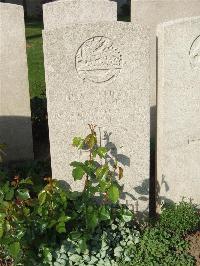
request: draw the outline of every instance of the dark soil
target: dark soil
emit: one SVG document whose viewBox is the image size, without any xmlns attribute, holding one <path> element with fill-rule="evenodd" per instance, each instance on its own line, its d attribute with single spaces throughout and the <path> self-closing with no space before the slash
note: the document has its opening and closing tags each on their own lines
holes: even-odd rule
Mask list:
<svg viewBox="0 0 200 266">
<path fill-rule="evenodd" d="M 193 256 L 195 257 L 196 261 L 196 265 L 199 266 L 200 266 L 200 231 L 195 232 L 197 233 L 193 233 L 187 236 L 186 240 L 188 240 L 190 244 L 190 246 L 189 253 Z"/>
</svg>

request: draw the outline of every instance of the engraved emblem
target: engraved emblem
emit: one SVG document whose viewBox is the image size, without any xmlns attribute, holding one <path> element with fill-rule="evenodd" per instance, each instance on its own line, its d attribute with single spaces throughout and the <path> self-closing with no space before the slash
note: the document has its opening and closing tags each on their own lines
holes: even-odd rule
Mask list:
<svg viewBox="0 0 200 266">
<path fill-rule="evenodd" d="M 189 54 L 190 56 L 190 60 L 192 67 L 197 68 L 197 67 L 200 68 L 200 36 L 198 36 L 193 42 L 191 46 Z"/>
<path fill-rule="evenodd" d="M 78 75 L 84 80 L 89 80 L 96 83 L 100 83 L 108 81 L 118 75 L 122 67 L 122 56 L 119 50 L 115 47 L 110 39 L 106 37 L 100 36 L 96 36 L 85 41 L 80 47 L 77 52 L 75 60 L 76 68 Z"/>
</svg>

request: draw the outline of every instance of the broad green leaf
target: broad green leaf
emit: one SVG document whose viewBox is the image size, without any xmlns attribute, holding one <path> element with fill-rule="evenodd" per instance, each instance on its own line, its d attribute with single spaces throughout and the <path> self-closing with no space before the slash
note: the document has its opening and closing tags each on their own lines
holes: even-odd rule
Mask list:
<svg viewBox="0 0 200 266">
<path fill-rule="evenodd" d="M 102 180 L 101 179 L 99 183 L 100 187 L 100 192 L 104 192 L 111 186 L 111 182 L 109 181 L 107 181 L 103 179 Z"/>
<path fill-rule="evenodd" d="M 88 215 L 87 223 L 88 227 L 88 228 L 92 230 L 93 231 L 98 224 L 99 223 L 98 216 L 96 212 L 94 212 Z"/>
<path fill-rule="evenodd" d="M 62 215 L 58 220 L 58 222 L 64 222 L 64 223 L 69 221 L 70 219 L 71 221 L 71 217 L 70 216 Z"/>
<path fill-rule="evenodd" d="M 56 227 L 56 231 L 59 233 L 66 233 L 65 223 L 63 222 L 61 222 L 57 224 Z"/>
<path fill-rule="evenodd" d="M 99 219 L 102 220 L 106 220 L 110 219 L 110 212 L 109 207 L 104 205 L 104 206 L 101 207 L 99 211 Z"/>
<path fill-rule="evenodd" d="M 13 258 L 17 258 L 18 254 L 19 256 L 20 248 L 20 243 L 19 242 L 15 242 L 11 244 L 8 246 L 8 249 L 10 254 Z"/>
<path fill-rule="evenodd" d="M 106 155 L 108 151 L 107 148 L 103 147 L 98 147 L 97 150 L 97 154 L 98 154 L 100 158 L 105 158 Z"/>
<path fill-rule="evenodd" d="M 10 184 L 8 180 L 1 188 L 4 193 L 6 194 L 10 189 Z"/>
<path fill-rule="evenodd" d="M 2 223 L 0 223 L 0 238 L 2 238 L 4 231 L 4 224 Z"/>
<path fill-rule="evenodd" d="M 19 182 L 20 186 L 22 184 L 33 185 L 33 181 L 32 181 L 31 177 L 27 177 L 29 178 L 23 179 Z"/>
<path fill-rule="evenodd" d="M 46 191 L 44 190 L 42 190 L 38 195 L 39 204 L 42 205 L 43 205 L 46 199 L 47 195 Z"/>
<path fill-rule="evenodd" d="M 0 222 L 3 222 L 5 220 L 6 214 L 4 213 L 0 213 Z"/>
<path fill-rule="evenodd" d="M 82 234 L 80 232 L 76 231 L 72 231 L 70 234 L 70 239 L 74 241 L 79 240 L 81 238 Z"/>
<path fill-rule="evenodd" d="M 78 241 L 78 246 L 82 253 L 83 252 L 87 249 L 87 244 L 86 237 L 82 236 L 79 242 Z"/>
<path fill-rule="evenodd" d="M 76 167 L 80 166 L 83 167 L 84 165 L 84 163 L 76 161 L 74 161 L 70 163 L 70 166 Z"/>
<path fill-rule="evenodd" d="M 81 149 L 83 147 L 84 143 L 84 139 L 83 139 L 80 137 L 74 137 L 73 140 L 73 146 L 79 148 L 77 149 Z"/>
<path fill-rule="evenodd" d="M 70 191 L 65 192 L 67 193 L 67 197 L 71 200 L 75 200 L 82 195 L 82 193 L 78 191 L 72 191 L 74 192 Z"/>
<path fill-rule="evenodd" d="M 121 246 L 117 246 L 114 250 L 114 253 L 115 257 L 120 257 L 122 252 L 123 252 L 123 248 Z"/>
<path fill-rule="evenodd" d="M 9 188 L 9 189 L 5 195 L 5 200 L 9 201 L 13 199 L 14 195 L 14 189 L 13 188 Z"/>
<path fill-rule="evenodd" d="M 0 191 L 0 200 L 1 202 L 4 198 L 4 193 L 1 189 Z"/>
<path fill-rule="evenodd" d="M 30 198 L 29 191 L 28 189 L 18 189 L 17 192 L 17 198 L 21 200 L 26 200 Z"/>
<path fill-rule="evenodd" d="M 52 256 L 50 248 L 46 247 L 42 247 L 43 254 L 44 258 L 44 261 L 43 261 L 46 266 L 46 262 L 48 265 L 50 261 L 51 262 L 52 262 L 52 260 L 53 256 Z M 51 265 L 53 264 L 50 264 L 50 266 Z"/>
<path fill-rule="evenodd" d="M 25 207 L 23 208 L 23 212 L 26 217 L 29 216 L 30 212 L 30 209 Z"/>
<path fill-rule="evenodd" d="M 15 238 L 19 240 L 25 235 L 26 231 L 25 229 L 20 229 L 16 232 L 15 237 Z"/>
<path fill-rule="evenodd" d="M 73 177 L 75 181 L 77 180 L 81 180 L 85 173 L 85 172 L 81 166 L 77 166 L 77 167 L 73 169 L 72 174 Z"/>
<path fill-rule="evenodd" d="M 92 149 L 97 142 L 97 139 L 95 134 L 89 134 L 85 139 L 85 143 L 87 144 L 90 149 Z"/>
<path fill-rule="evenodd" d="M 98 215 L 98 211 L 96 210 L 91 206 L 89 206 L 87 210 L 86 217 L 87 221 L 87 225 L 88 229 L 91 229 L 93 231 L 98 224 L 99 222 Z"/>
<path fill-rule="evenodd" d="M 133 214 L 130 210 L 126 209 L 128 210 L 124 209 L 122 212 L 122 217 L 125 222 L 130 222 L 133 218 Z"/>
<path fill-rule="evenodd" d="M 7 220 L 5 223 L 5 227 L 7 232 L 11 230 L 11 226 L 9 222 Z"/>
<path fill-rule="evenodd" d="M 95 176 L 95 172 L 97 167 L 97 162 L 93 161 L 85 161 L 84 168 L 85 171 L 87 175 L 88 175 L 92 178 L 93 178 L 97 177 Z"/>
<path fill-rule="evenodd" d="M 57 225 L 57 220 L 51 220 L 48 226 L 48 228 L 52 228 L 56 223 Z"/>
<path fill-rule="evenodd" d="M 96 171 L 96 175 L 97 179 L 101 179 L 100 180 L 106 177 L 109 171 L 108 165 L 103 165 L 105 166 L 99 167 Z"/>
<path fill-rule="evenodd" d="M 110 200 L 114 203 L 116 203 L 118 201 L 119 197 L 119 189 L 117 185 L 116 184 L 112 184 L 108 190 L 108 196 Z"/>
</svg>

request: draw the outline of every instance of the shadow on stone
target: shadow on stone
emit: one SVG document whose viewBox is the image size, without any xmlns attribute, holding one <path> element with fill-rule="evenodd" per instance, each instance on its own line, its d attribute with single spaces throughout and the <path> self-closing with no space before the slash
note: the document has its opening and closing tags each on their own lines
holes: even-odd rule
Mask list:
<svg viewBox="0 0 200 266">
<path fill-rule="evenodd" d="M 19 161 L 32 160 L 34 156 L 33 155 L 32 131 L 31 119 L 30 117 L 18 116 L 1 116 L 0 119 L 0 144 L 5 144 L 5 146 L 4 151 L 2 155 L 2 159 L 4 162 Z"/>
<path fill-rule="evenodd" d="M 109 161 L 112 164 L 110 165 L 114 165 L 116 160 L 124 166 L 130 166 L 130 158 L 127 156 L 123 154 L 118 153 L 118 151 L 116 146 L 112 141 L 111 143 L 110 138 L 112 134 L 111 132 L 104 131 L 104 135 L 103 139 L 105 142 L 105 147 L 110 151 L 110 155 L 112 155 L 108 157 Z"/>
<path fill-rule="evenodd" d="M 46 98 L 41 98 L 35 97 L 31 99 L 32 123 L 33 133 L 34 152 L 35 158 L 35 159 L 42 160 L 50 159 L 50 155 L 49 134 L 48 123 L 47 106 L 47 102 Z"/>
</svg>

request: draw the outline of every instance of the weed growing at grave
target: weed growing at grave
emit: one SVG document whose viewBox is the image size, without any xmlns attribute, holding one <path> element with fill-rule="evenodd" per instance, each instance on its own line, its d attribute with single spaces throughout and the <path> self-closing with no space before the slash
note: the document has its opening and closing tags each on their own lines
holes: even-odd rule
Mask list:
<svg viewBox="0 0 200 266">
<path fill-rule="evenodd" d="M 18 261 L 33 265 L 38 259 L 37 253 L 41 255 L 40 260 L 46 263 L 53 255 L 52 251 L 56 249 L 64 241 L 74 241 L 74 236 L 78 240 L 76 244 L 81 251 L 87 249 L 89 243 L 94 235 L 95 229 L 102 226 L 100 224 L 109 225 L 115 218 L 125 222 L 132 220 L 132 214 L 127 208 L 123 208 L 118 205 L 118 201 L 120 194 L 120 187 L 117 180 L 123 178 L 123 172 L 122 168 L 118 166 L 117 162 L 112 166 L 107 162 L 106 157 L 108 152 L 106 148 L 98 145 L 94 126 L 90 125 L 90 133 L 86 138 L 76 137 L 73 140 L 73 146 L 83 150 L 88 153 L 88 159 L 84 162 L 79 162 L 75 161 L 71 163 L 72 169 L 72 175 L 75 181 L 85 179 L 84 186 L 82 192 L 73 191 L 63 188 L 58 181 L 47 176 L 39 182 L 37 177 L 34 181 L 34 176 L 23 179 L 19 175 L 15 175 L 9 182 L 5 173 L 1 171 L 0 208 L 0 232 L 1 244 L 6 252 L 17 262 Z M 50 247 L 49 248 L 49 243 L 53 243 Z"/>
<path fill-rule="evenodd" d="M 168 208 L 163 208 L 162 212 L 160 216 L 160 226 L 166 230 L 176 234 L 180 234 L 182 235 L 186 234 L 186 233 L 196 229 L 200 223 L 200 216 L 195 205 L 190 201 L 191 202 L 187 202 L 183 200 L 178 204 L 172 204 L 167 207 Z"/>
<path fill-rule="evenodd" d="M 144 229 L 141 235 L 139 243 L 135 247 L 134 252 L 135 256 L 131 263 L 127 264 L 131 266 L 136 266 L 141 265 L 139 266 L 154 265 L 165 265 L 169 266 L 180 265 L 186 265 L 190 266 L 195 265 L 195 261 L 193 257 L 187 253 L 189 244 L 179 235 L 168 232 L 162 228 L 158 226 L 153 227 L 148 227 Z M 128 265 L 122 263 L 121 265 Z"/>
<path fill-rule="evenodd" d="M 199 217 L 194 205 L 183 201 L 176 205 L 164 209 L 159 219 L 154 226 L 149 225 L 137 224 L 131 211 L 125 206 L 119 204 L 121 188 L 118 183 L 119 179 L 123 178 L 123 170 L 116 162 L 109 163 L 109 151 L 98 141 L 94 126 L 90 125 L 90 133 L 84 138 L 76 136 L 73 140 L 73 146 L 83 152 L 88 154 L 88 158 L 83 162 L 75 161 L 71 163 L 73 177 L 75 181 L 83 180 L 83 187 L 81 192 L 73 191 L 64 187 L 60 182 L 43 174 L 49 166 L 38 163 L 21 168 L 17 168 L 15 172 L 0 169 L 0 265 L 34 265 L 41 266 L 50 265 L 54 266 L 81 265 L 113 266 L 122 265 L 130 266 L 145 265 L 195 265 L 194 258 L 187 253 L 188 244 L 183 237 L 188 231 L 196 228 L 199 221 Z M 40 178 L 41 174 L 45 178 Z"/>
</svg>

